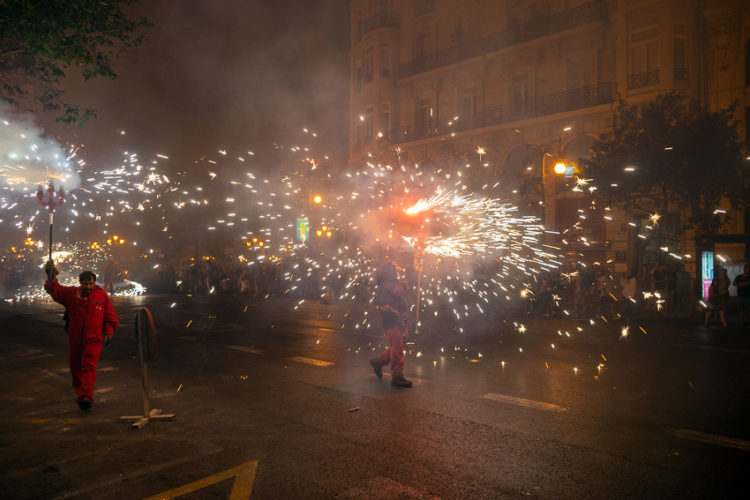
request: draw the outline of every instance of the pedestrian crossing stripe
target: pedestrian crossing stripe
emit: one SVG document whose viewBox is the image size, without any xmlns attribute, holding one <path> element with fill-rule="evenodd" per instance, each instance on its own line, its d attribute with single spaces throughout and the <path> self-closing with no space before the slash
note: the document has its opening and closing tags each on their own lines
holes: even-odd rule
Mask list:
<svg viewBox="0 0 750 500">
<path fill-rule="evenodd" d="M 55 424 L 70 425 L 81 423 L 104 423 L 109 422 L 112 420 L 104 417 L 99 418 L 93 417 L 93 419 L 90 415 L 83 417 L 61 417 L 39 418 L 26 418 L 20 419 L 20 422 L 28 424 L 41 425 L 53 423 Z"/>
<path fill-rule="evenodd" d="M 260 355 L 265 354 L 263 350 L 246 346 L 232 345 L 228 346 L 226 346 L 230 349 L 238 351 L 251 353 L 253 354 Z"/>
<path fill-rule="evenodd" d="M 143 500 L 165 500 L 174 498 L 203 489 L 233 477 L 235 478 L 233 486 L 230 495 L 230 500 L 244 500 L 249 499 L 251 492 L 257 468 L 258 461 L 254 460 L 196 481 L 180 487 L 176 488 L 148 497 Z"/>
<path fill-rule="evenodd" d="M 507 403 L 541 410 L 561 412 L 567 411 L 567 408 L 559 406 L 554 404 L 506 395 L 493 393 L 489 393 L 482 396 L 482 398 L 504 403 Z"/>
<path fill-rule="evenodd" d="M 296 356 L 287 358 L 286 359 L 291 361 L 295 361 L 316 366 L 329 366 L 333 365 L 333 363 L 321 360 L 313 359 L 300 356 Z"/>
<path fill-rule="evenodd" d="M 668 432 L 680 438 L 692 440 L 710 444 L 723 446 L 742 450 L 746 451 L 750 451 L 750 441 L 714 434 L 710 434 L 688 429 L 679 429 L 675 430 L 671 430 Z"/>
</svg>

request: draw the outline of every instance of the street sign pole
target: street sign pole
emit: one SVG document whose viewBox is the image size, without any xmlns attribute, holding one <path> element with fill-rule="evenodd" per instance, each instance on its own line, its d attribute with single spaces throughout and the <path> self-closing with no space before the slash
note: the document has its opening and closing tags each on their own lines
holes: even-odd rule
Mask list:
<svg viewBox="0 0 750 500">
<path fill-rule="evenodd" d="M 172 421 L 176 418 L 174 414 L 161 414 L 161 410 L 157 409 L 151 409 L 150 404 L 148 390 L 148 363 L 154 358 L 155 336 L 155 330 L 152 316 L 147 308 L 142 308 L 136 313 L 135 330 L 138 341 L 142 378 L 143 400 L 143 414 L 135 416 L 121 416 L 120 420 L 133 422 L 131 426 L 139 430 L 153 420 L 158 421 Z"/>
</svg>

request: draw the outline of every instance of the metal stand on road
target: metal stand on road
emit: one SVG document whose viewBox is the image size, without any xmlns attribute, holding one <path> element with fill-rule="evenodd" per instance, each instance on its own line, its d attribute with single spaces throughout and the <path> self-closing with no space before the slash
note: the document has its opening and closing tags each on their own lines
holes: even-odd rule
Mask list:
<svg viewBox="0 0 750 500">
<path fill-rule="evenodd" d="M 156 409 L 150 409 L 148 393 L 148 362 L 152 360 L 154 356 L 155 346 L 155 329 L 152 316 L 147 308 L 142 308 L 136 314 L 135 327 L 135 331 L 138 341 L 140 361 L 142 372 L 143 404 L 143 415 L 135 416 L 121 416 L 119 420 L 128 421 L 134 421 L 131 427 L 140 429 L 153 420 L 160 421 L 172 421 L 176 418 L 174 414 L 161 414 L 160 410 Z"/>
<path fill-rule="evenodd" d="M 414 334 L 419 335 L 420 318 L 419 320 L 421 304 L 421 277 L 423 269 L 423 261 L 425 246 L 424 235 L 420 231 L 414 246 L 414 267 L 417 274 L 417 287 L 416 308 L 415 327 Z"/>
</svg>

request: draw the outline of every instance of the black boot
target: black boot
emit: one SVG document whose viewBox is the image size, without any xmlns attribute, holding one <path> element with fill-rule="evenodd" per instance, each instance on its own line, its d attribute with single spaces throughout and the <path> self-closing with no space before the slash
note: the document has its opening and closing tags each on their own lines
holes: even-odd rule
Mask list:
<svg viewBox="0 0 750 500">
<path fill-rule="evenodd" d="M 391 382 L 391 386 L 408 388 L 412 387 L 412 382 L 406 379 L 402 376 L 400 377 L 393 377 Z"/>
<path fill-rule="evenodd" d="M 378 363 L 376 359 L 371 359 L 370 362 L 374 372 L 377 377 L 382 379 L 382 366 Z"/>
</svg>

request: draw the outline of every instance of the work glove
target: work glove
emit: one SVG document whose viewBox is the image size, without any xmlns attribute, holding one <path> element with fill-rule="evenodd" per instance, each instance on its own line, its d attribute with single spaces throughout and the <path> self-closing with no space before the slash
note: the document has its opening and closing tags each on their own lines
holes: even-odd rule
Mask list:
<svg viewBox="0 0 750 500">
<path fill-rule="evenodd" d="M 106 344 L 107 346 L 110 342 L 113 336 L 112 334 L 104 334 L 103 338 L 105 346 Z"/>
<path fill-rule="evenodd" d="M 54 280 L 59 273 L 59 272 L 56 268 L 53 261 L 52 260 L 48 260 L 45 265 L 44 269 L 47 275 L 49 281 L 50 281 Z"/>
</svg>

